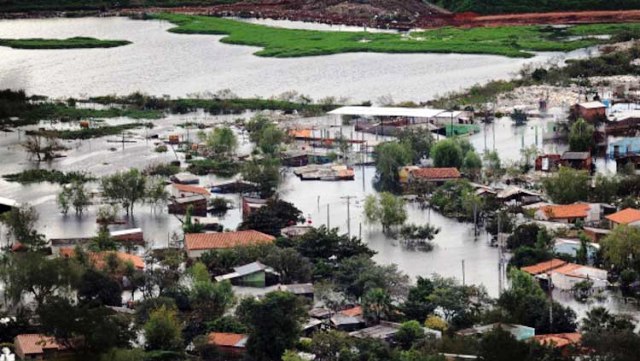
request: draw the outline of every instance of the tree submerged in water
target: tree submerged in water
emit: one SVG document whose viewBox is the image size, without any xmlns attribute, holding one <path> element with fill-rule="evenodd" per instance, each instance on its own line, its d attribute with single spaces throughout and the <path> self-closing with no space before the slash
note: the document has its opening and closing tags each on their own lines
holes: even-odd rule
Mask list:
<svg viewBox="0 0 640 361">
<path fill-rule="evenodd" d="M 399 237 L 403 245 L 411 249 L 415 249 L 423 251 L 431 251 L 434 247 L 431 242 L 440 231 L 440 228 L 428 224 L 424 225 L 409 224 L 403 226 L 400 230 Z"/>
</svg>

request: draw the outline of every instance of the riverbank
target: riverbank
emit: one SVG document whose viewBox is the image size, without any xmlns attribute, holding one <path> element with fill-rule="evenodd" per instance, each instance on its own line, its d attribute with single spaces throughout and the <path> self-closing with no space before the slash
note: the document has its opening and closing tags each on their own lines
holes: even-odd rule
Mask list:
<svg viewBox="0 0 640 361">
<path fill-rule="evenodd" d="M 613 41 L 598 37 L 605 36 L 615 38 L 625 32 L 640 32 L 640 24 L 600 25 L 582 25 L 566 28 L 549 28 L 541 26 L 529 26 L 459 29 L 455 28 L 445 28 L 401 34 L 388 34 L 359 32 L 329 32 L 285 29 L 245 23 L 222 18 L 163 13 L 150 16 L 151 18 L 168 21 L 177 26 L 168 31 L 180 34 L 194 34 L 227 35 L 219 41 L 229 44 L 256 46 L 264 48 L 254 54 L 258 56 L 283 58 L 325 55 L 352 52 L 409 53 L 440 53 L 487 54 L 526 58 L 535 56 L 532 52 L 541 51 L 559 51 L 566 52 Z"/>
<path fill-rule="evenodd" d="M 17 39 L 0 39 L 0 46 L 10 47 L 17 49 L 76 49 L 99 48 L 110 48 L 128 45 L 132 43 L 130 41 L 122 40 L 105 40 L 88 37 L 72 37 L 74 38 L 60 39 L 45 39 L 39 38 Z"/>
</svg>

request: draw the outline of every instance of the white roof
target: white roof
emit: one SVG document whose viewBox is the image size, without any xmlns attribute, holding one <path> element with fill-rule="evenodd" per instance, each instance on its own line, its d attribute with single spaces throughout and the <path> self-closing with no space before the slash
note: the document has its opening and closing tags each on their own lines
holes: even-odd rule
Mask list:
<svg viewBox="0 0 640 361">
<path fill-rule="evenodd" d="M 394 116 L 403 117 L 426 118 L 436 117 L 439 114 L 445 111 L 440 109 L 420 108 L 387 107 L 377 107 L 355 106 L 345 106 L 347 107 L 342 107 L 329 112 L 328 114 L 339 115 L 349 115 L 372 116 Z"/>
<path fill-rule="evenodd" d="M 598 101 L 593 101 L 591 102 L 579 103 L 579 106 L 584 108 L 591 109 L 600 108 L 604 108 L 605 106 L 604 104 Z"/>
<path fill-rule="evenodd" d="M 132 228 L 134 229 L 130 229 L 111 231 L 110 234 L 112 236 L 116 236 L 127 235 L 131 234 L 142 233 L 143 232 L 141 228 Z"/>
<path fill-rule="evenodd" d="M 5 205 L 11 207 L 15 207 L 19 206 L 19 203 L 16 201 L 15 200 L 3 197 L 0 197 L 0 204 Z"/>
</svg>

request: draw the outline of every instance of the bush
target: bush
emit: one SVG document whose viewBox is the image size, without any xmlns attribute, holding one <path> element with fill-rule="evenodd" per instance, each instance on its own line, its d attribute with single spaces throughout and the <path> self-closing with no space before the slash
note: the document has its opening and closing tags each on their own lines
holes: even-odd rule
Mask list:
<svg viewBox="0 0 640 361">
<path fill-rule="evenodd" d="M 164 153 L 168 151 L 168 147 L 165 145 L 159 145 L 155 148 L 155 152 L 160 153 Z"/>
</svg>

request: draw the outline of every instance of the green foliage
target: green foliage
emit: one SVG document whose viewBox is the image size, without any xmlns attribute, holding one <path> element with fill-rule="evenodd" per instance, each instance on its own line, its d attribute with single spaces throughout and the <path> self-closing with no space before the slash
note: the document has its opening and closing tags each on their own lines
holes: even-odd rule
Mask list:
<svg viewBox="0 0 640 361">
<path fill-rule="evenodd" d="M 404 299 L 408 292 L 409 285 L 409 280 L 408 276 L 399 271 L 396 265 L 378 265 L 368 257 L 364 256 L 346 258 L 339 263 L 333 277 L 337 287 L 353 300 L 358 300 L 370 291 L 377 288 L 382 290 L 393 300 L 397 300 Z"/>
<path fill-rule="evenodd" d="M 379 222 L 382 226 L 384 232 L 389 232 L 393 226 L 398 226 L 403 224 L 407 218 L 407 213 L 403 199 L 387 192 L 383 192 L 377 197 L 374 195 L 368 195 L 365 200 L 364 210 L 365 216 L 368 222 Z"/>
<path fill-rule="evenodd" d="M 496 361 L 526 360 L 529 352 L 527 345 L 523 342 L 517 341 L 512 334 L 499 327 L 497 327 L 483 336 L 480 342 L 480 355 L 482 359 Z"/>
<path fill-rule="evenodd" d="M 367 321 L 377 325 L 381 320 L 386 319 L 390 316 L 392 309 L 391 297 L 381 288 L 371 288 L 362 296 L 362 305 L 363 315 Z"/>
<path fill-rule="evenodd" d="M 255 230 L 278 237 L 282 228 L 297 224 L 300 220 L 302 212 L 291 203 L 278 199 L 270 199 L 264 206 L 253 212 L 238 226 L 239 230 Z"/>
<path fill-rule="evenodd" d="M 84 184 L 78 181 L 74 181 L 68 186 L 63 186 L 61 191 L 57 197 L 57 203 L 62 213 L 66 215 L 71 206 L 74 208 L 76 215 L 81 215 L 90 203 L 88 194 Z"/>
<path fill-rule="evenodd" d="M 573 310 L 548 299 L 546 295 L 534 278 L 528 274 L 516 269 L 512 269 L 509 273 L 509 277 L 511 282 L 511 288 L 504 292 L 502 294 L 498 300 L 498 305 L 509 314 L 509 322 L 517 323 L 535 328 L 536 332 L 545 333 L 553 333 L 574 332 L 576 328 L 575 320 L 576 316 Z M 549 310 L 552 310 L 553 320 L 553 324 L 549 325 Z"/>
<path fill-rule="evenodd" d="M 20 207 L 11 209 L 10 211 L 0 215 L 0 221 L 4 224 L 7 238 L 14 242 L 18 242 L 29 251 L 36 251 L 40 250 L 46 246 L 46 240 L 44 235 L 37 232 L 35 226 L 38 220 L 39 216 L 36 210 L 33 206 L 23 205 Z"/>
<path fill-rule="evenodd" d="M 241 170 L 240 163 L 228 158 L 226 159 L 191 159 L 187 161 L 188 163 L 187 171 L 197 175 L 202 175 L 213 174 L 224 177 L 230 177 L 235 175 Z"/>
<path fill-rule="evenodd" d="M 268 255 L 264 260 L 265 264 L 273 268 L 280 276 L 280 282 L 284 284 L 305 283 L 310 281 L 312 277 L 312 270 L 313 266 L 310 261 L 293 248 L 275 248 L 273 252 Z"/>
<path fill-rule="evenodd" d="M 435 168 L 436 167 L 451 167 L 460 168 L 462 165 L 464 155 L 461 147 L 455 139 L 445 139 L 436 143 L 431 150 L 431 158 L 433 158 Z"/>
<path fill-rule="evenodd" d="M 610 266 L 620 270 L 627 269 L 640 270 L 640 231 L 637 227 L 626 225 L 617 225 L 601 242 L 602 252 L 605 262 Z"/>
<path fill-rule="evenodd" d="M 627 317 L 623 315 L 612 315 L 604 307 L 595 307 L 586 313 L 581 330 L 583 334 L 582 341 L 582 345 L 591 349 L 598 358 L 605 360 L 631 361 L 637 359 L 637 348 L 640 347 L 640 336 L 634 332 L 634 323 Z"/>
<path fill-rule="evenodd" d="M 155 164 L 150 164 L 144 168 L 143 173 L 148 176 L 159 176 L 168 177 L 176 174 L 180 172 L 180 166 L 169 163 L 153 163 Z"/>
<path fill-rule="evenodd" d="M 181 326 L 174 309 L 169 308 L 162 306 L 150 312 L 149 319 L 143 326 L 146 343 L 147 350 L 156 350 L 179 351 L 183 348 L 181 333 Z"/>
<path fill-rule="evenodd" d="M 447 27 L 427 31 L 415 32 L 408 39 L 398 34 L 334 32 L 285 29 L 244 23 L 226 19 L 174 14 L 156 14 L 155 18 L 169 21 L 176 25 L 170 32 L 186 34 L 199 34 L 228 35 L 220 40 L 224 43 L 264 47 L 254 55 L 272 57 L 293 57 L 323 55 L 347 52 L 375 52 L 408 53 L 428 52 L 437 53 L 463 53 L 494 54 L 515 57 L 532 57 L 531 51 L 568 51 L 593 45 L 604 42 L 596 39 L 584 39 L 572 41 L 557 38 L 540 26 L 495 27 L 463 29 Z M 585 25 L 575 27 L 570 32 L 584 32 L 588 34 L 604 34 L 619 33 L 635 27 L 631 24 L 621 24 L 607 28 L 605 33 L 601 27 Z"/>
<path fill-rule="evenodd" d="M 407 149 L 411 150 L 412 156 L 412 163 L 416 164 L 420 162 L 421 159 L 429 157 L 431 148 L 434 142 L 433 134 L 426 128 L 418 127 L 420 128 L 403 128 L 396 136 L 398 140 L 401 144 L 405 145 Z"/>
<path fill-rule="evenodd" d="M 440 232 L 440 228 L 428 224 L 420 226 L 413 224 L 401 226 L 399 235 L 405 245 L 411 248 L 416 248 L 428 251 L 434 247 L 430 242 Z"/>
<path fill-rule="evenodd" d="M 415 343 L 425 337 L 425 333 L 421 325 L 418 321 L 412 320 L 403 323 L 398 331 L 394 336 L 395 341 L 399 343 L 402 348 L 406 350 L 411 348 Z"/>
<path fill-rule="evenodd" d="M 27 184 L 47 181 L 46 182 L 62 184 L 68 184 L 74 182 L 74 181 L 82 183 L 94 180 L 95 178 L 88 174 L 83 172 L 78 172 L 74 171 L 66 173 L 58 170 L 38 169 L 30 169 L 16 173 L 3 175 L 4 179 L 11 182 L 18 182 L 22 184 Z"/>
<path fill-rule="evenodd" d="M 109 48 L 122 46 L 130 44 L 132 43 L 130 41 L 118 40 L 104 40 L 87 37 L 72 37 L 74 38 L 60 39 L 43 39 L 39 38 L 19 39 L 0 39 L 0 45 L 17 49 L 67 49 L 90 48 Z"/>
<path fill-rule="evenodd" d="M 263 260 L 274 251 L 275 246 L 268 244 L 270 245 L 262 245 L 246 247 L 238 247 L 226 249 L 214 250 L 206 252 L 201 256 L 200 261 L 206 265 L 212 275 L 216 276 L 231 272 L 233 271 L 233 267 L 244 265 L 259 260 Z"/>
<path fill-rule="evenodd" d="M 516 249 L 523 246 L 534 246 L 537 240 L 539 231 L 540 232 L 545 230 L 535 223 L 527 223 L 518 226 L 508 238 L 506 244 L 508 249 Z"/>
<path fill-rule="evenodd" d="M 569 146 L 571 151 L 580 152 L 590 151 L 594 149 L 595 144 L 594 135 L 595 129 L 592 124 L 586 123 L 584 119 L 580 118 L 571 126 L 569 136 Z"/>
<path fill-rule="evenodd" d="M 589 194 L 589 174 L 585 171 L 575 170 L 568 167 L 562 167 L 558 172 L 547 178 L 543 179 L 542 184 L 546 192 L 555 203 L 562 204 L 568 204 L 580 201 L 587 201 Z"/>
<path fill-rule="evenodd" d="M 475 178 L 479 175 L 482 167 L 482 160 L 475 151 L 468 151 L 464 157 L 461 168 L 464 172 L 469 174 Z"/>
<path fill-rule="evenodd" d="M 261 159 L 254 158 L 243 165 L 241 173 L 244 180 L 257 184 L 260 195 L 265 199 L 274 195 L 281 180 L 280 167 L 280 161 L 276 158 L 266 156 Z"/>
<path fill-rule="evenodd" d="M 242 301 L 235 312 L 238 316 L 249 329 L 249 338 L 247 342 L 247 352 L 255 361 L 280 360 L 285 351 L 294 347 L 300 335 L 301 329 L 301 324 L 307 316 L 300 298 L 291 293 L 283 292 L 271 292 L 261 299 L 247 298 Z"/>
<path fill-rule="evenodd" d="M 408 143 L 392 142 L 385 142 L 376 146 L 374 151 L 376 171 L 378 178 L 377 185 L 381 190 L 390 191 L 400 191 L 399 174 L 399 168 L 410 163 L 412 159 L 412 150 L 408 147 Z"/>
<path fill-rule="evenodd" d="M 112 201 L 121 203 L 126 210 L 128 214 L 133 214 L 134 204 L 144 199 L 146 192 L 146 188 L 147 178 L 137 169 L 133 168 L 128 171 L 121 172 L 108 176 L 102 178 L 101 183 L 104 196 Z"/>
<path fill-rule="evenodd" d="M 220 159 L 224 159 L 230 157 L 236 151 L 238 144 L 237 138 L 231 127 L 226 126 L 216 128 L 210 133 L 204 136 L 207 147 L 213 152 L 213 158 Z"/>
<path fill-rule="evenodd" d="M 488 307 L 489 299 L 485 289 L 481 286 L 467 285 L 460 285 L 454 278 L 444 278 L 434 274 L 431 280 L 433 288 L 433 291 L 427 296 L 427 300 L 440 309 L 446 321 L 454 327 L 458 328 L 469 327 L 475 323 L 479 318 L 482 312 Z"/>
<path fill-rule="evenodd" d="M 410 288 L 407 298 L 402 307 L 404 313 L 408 319 L 421 321 L 426 319 L 429 314 L 433 313 L 436 307 L 436 305 L 431 302 L 428 297 L 434 290 L 434 286 L 430 279 L 419 276 L 416 281 L 416 285 Z"/>
<path fill-rule="evenodd" d="M 116 306 L 118 307 L 122 305 L 122 289 L 119 283 L 110 277 L 99 271 L 89 269 L 81 276 L 78 286 L 77 295 L 80 304 L 85 304 L 93 307 L 98 306 Z"/>
</svg>

